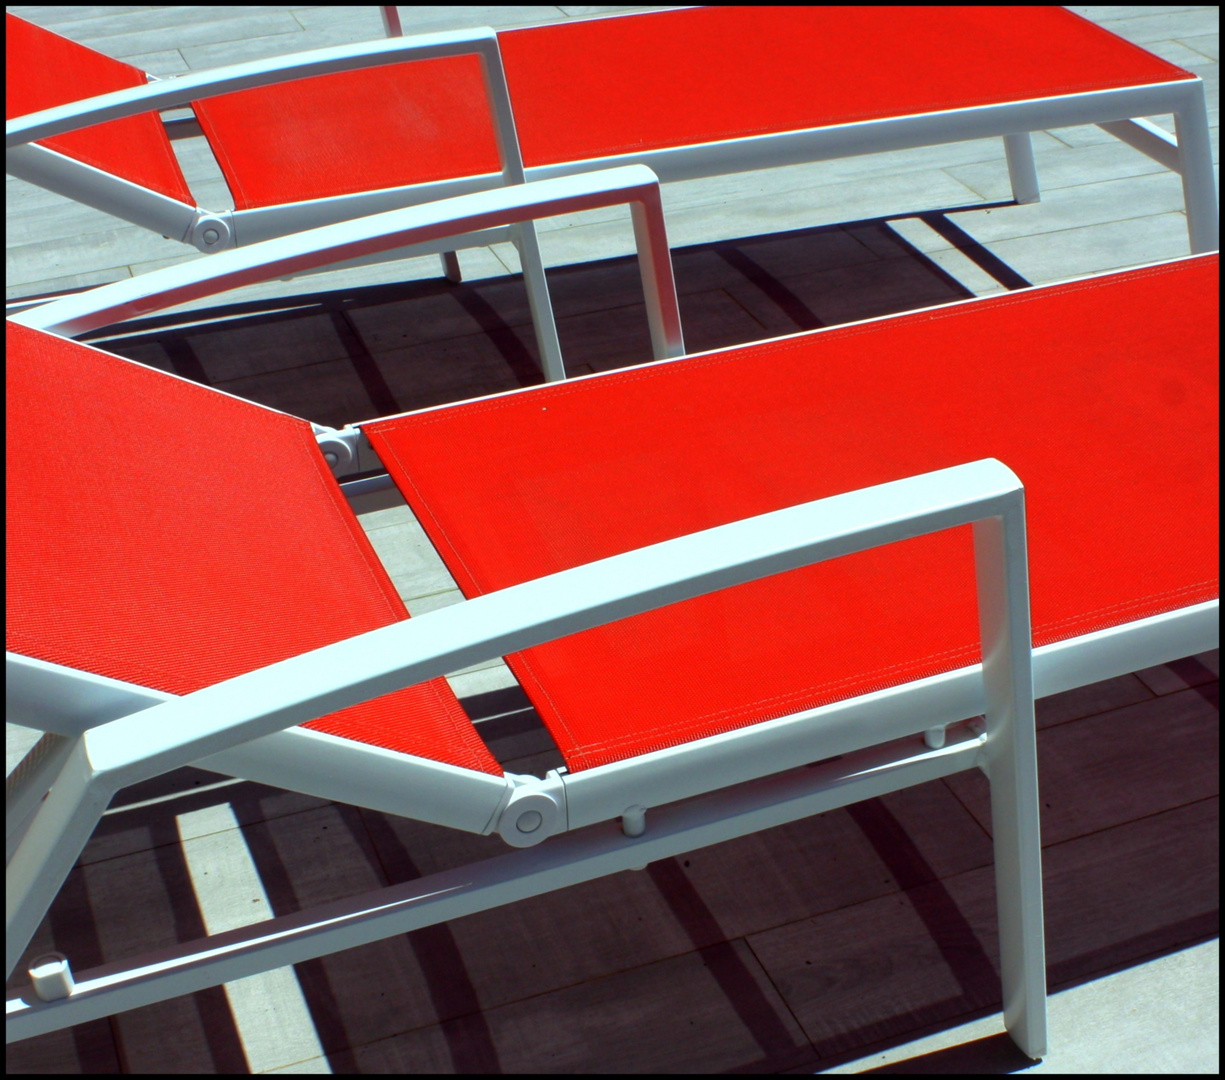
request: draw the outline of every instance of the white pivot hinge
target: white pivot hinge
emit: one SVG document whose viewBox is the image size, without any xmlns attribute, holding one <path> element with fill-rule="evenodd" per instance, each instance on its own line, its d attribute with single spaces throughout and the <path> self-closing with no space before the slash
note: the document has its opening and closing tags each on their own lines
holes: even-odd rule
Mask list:
<svg viewBox="0 0 1225 1080">
<path fill-rule="evenodd" d="M 566 800 L 564 784 L 557 770 L 550 770 L 544 779 L 528 775 L 506 774 L 508 778 L 515 786 L 499 815 L 495 829 L 510 846 L 517 847 L 534 846 L 553 834 L 565 831 L 567 827 Z"/>
<path fill-rule="evenodd" d="M 348 471 L 353 471 L 350 467 L 355 465 L 358 457 L 358 441 L 360 437 L 360 430 L 348 427 L 339 430 L 316 424 L 312 424 L 320 450 L 334 474 L 341 474 Z"/>
<path fill-rule="evenodd" d="M 203 253 L 211 253 L 236 247 L 231 217 L 229 213 L 216 213 L 198 209 L 184 241 L 191 244 Z"/>
</svg>

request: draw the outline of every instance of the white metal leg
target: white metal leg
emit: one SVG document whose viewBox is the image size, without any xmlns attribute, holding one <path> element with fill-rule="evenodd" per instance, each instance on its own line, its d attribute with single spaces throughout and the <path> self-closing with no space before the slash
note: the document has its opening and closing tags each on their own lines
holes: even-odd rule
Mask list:
<svg viewBox="0 0 1225 1080">
<path fill-rule="evenodd" d="M 30 750 L 6 780 L 6 867 L 10 861 L 34 814 L 79 739 L 46 732 Z"/>
<path fill-rule="evenodd" d="M 642 202 L 631 203 L 631 211 L 654 357 L 660 359 L 684 356 L 685 351 L 673 267 L 664 225 L 664 217 L 658 189 L 647 193 Z"/>
<path fill-rule="evenodd" d="M 1025 525 L 1022 511 L 974 524 L 974 535 L 983 649 L 988 743 L 986 770 L 991 786 L 992 821 L 1005 1026 L 1016 1043 L 1031 1059 L 1046 1053 L 1047 1036 L 1044 942 L 1035 727 L 1027 571 L 1025 557 Z"/>
<path fill-rule="evenodd" d="M 1006 135 L 1003 139 L 1014 200 L 1019 204 L 1035 203 L 1040 201 L 1040 188 L 1036 170 L 1030 134 L 1026 133 Z"/>
<path fill-rule="evenodd" d="M 108 786 L 94 776 L 84 738 L 76 738 L 55 776 L 48 779 L 50 790 L 37 809 L 9 862 L 6 875 L 6 978 L 10 976 L 21 955 L 85 845 L 116 789 Z"/>
<path fill-rule="evenodd" d="M 544 375 L 547 382 L 560 381 L 566 377 L 544 268 L 534 222 L 526 221 L 519 226 L 518 247 Z"/>
<path fill-rule="evenodd" d="M 1214 172 L 1206 106 L 1202 85 L 1197 83 L 1182 109 L 1174 113 L 1191 251 L 1197 254 L 1219 249 L 1219 231 Z"/>
<path fill-rule="evenodd" d="M 453 251 L 440 252 L 440 256 L 444 277 L 453 282 L 458 283 L 462 282 L 462 274 L 458 258 L 457 252 Z"/>
</svg>

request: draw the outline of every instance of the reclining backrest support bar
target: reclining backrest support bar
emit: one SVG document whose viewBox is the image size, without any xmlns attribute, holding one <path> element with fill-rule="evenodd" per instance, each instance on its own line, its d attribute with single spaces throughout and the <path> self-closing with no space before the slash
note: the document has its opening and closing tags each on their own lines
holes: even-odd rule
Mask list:
<svg viewBox="0 0 1225 1080">
<path fill-rule="evenodd" d="M 189 104 L 200 96 L 229 94 L 266 85 L 366 68 L 476 54 L 479 59 L 485 98 L 493 118 L 492 131 L 504 184 L 523 183 L 525 175 L 495 34 L 485 27 L 323 49 L 287 58 L 254 61 L 227 68 L 224 73 L 202 72 L 107 92 L 83 104 L 71 94 L 72 86 L 59 86 L 57 73 L 72 60 L 67 55 L 27 71 L 22 53 L 10 54 L 10 79 L 56 79 L 52 85 L 40 90 L 38 98 L 24 94 L 9 102 L 12 109 L 37 100 L 40 110 L 10 119 L 6 125 L 6 165 L 10 173 L 89 204 L 213 251 L 234 246 L 229 227 L 218 215 L 210 215 L 210 227 L 223 232 L 210 241 L 191 235 L 194 219 L 168 221 L 158 202 L 150 202 L 151 211 L 142 214 L 139 188 L 125 181 L 103 184 L 99 174 L 111 169 L 118 178 L 126 175 L 119 163 L 132 154 L 132 147 L 110 138 L 83 163 L 36 144 L 87 125 L 98 125 Z M 51 38 L 67 53 L 85 51 L 94 65 L 119 64 L 74 44 L 9 16 L 10 46 L 33 35 L 44 45 Z M 182 205 L 191 199 L 181 184 L 166 192 Z M 161 133 L 165 153 L 174 161 L 168 137 Z M 57 97 L 61 102 L 51 106 L 41 104 Z"/>
</svg>

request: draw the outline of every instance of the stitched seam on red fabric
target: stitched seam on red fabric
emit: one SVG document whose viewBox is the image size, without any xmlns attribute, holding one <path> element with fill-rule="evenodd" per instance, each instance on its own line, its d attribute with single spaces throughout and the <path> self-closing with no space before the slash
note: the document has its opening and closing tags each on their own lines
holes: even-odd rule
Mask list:
<svg viewBox="0 0 1225 1080">
<path fill-rule="evenodd" d="M 399 467 L 405 480 L 420 504 L 434 523 L 438 531 L 452 551 L 456 560 L 470 579 L 468 583 L 470 590 L 478 595 L 482 592 L 476 585 L 475 578 L 465 565 L 461 556 L 424 499 L 404 464 L 400 459 L 394 447 L 384 440 L 385 448 L 390 450 L 393 459 Z M 463 727 L 457 716 L 452 722 L 454 728 L 456 724 L 465 744 L 470 733 L 479 743 L 480 749 L 492 757 L 490 752 L 470 721 L 467 727 Z"/>
<path fill-rule="evenodd" d="M 703 724 L 712 724 L 716 729 L 706 734 L 715 734 L 727 728 L 729 722 L 763 708 L 767 710 L 800 700 L 832 693 L 856 683 L 874 682 L 900 670 L 924 668 L 951 658 L 972 656 L 980 652 L 979 646 L 957 648 L 929 654 L 899 663 L 758 700 L 732 708 L 706 713 L 689 720 L 644 729 L 612 739 L 576 744 L 580 755 L 584 757 L 640 743 L 646 739 L 656 739 Z M 1148 595 L 1139 599 L 1109 606 L 1072 618 L 1034 628 L 1034 637 L 1056 632 L 1061 628 L 1098 623 L 1111 613 L 1148 608 L 1155 602 L 1200 591 L 1206 586 L 1217 584 L 1214 578 L 1197 583 Z M 515 658 L 531 672 L 535 685 L 543 691 L 539 676 L 528 658 L 518 653 Z M 545 694 L 558 721 L 574 741 L 574 735 L 549 695 Z M 1105 625 L 1118 625 L 1115 621 Z"/>
<path fill-rule="evenodd" d="M 206 102 L 198 102 L 192 101 L 192 108 L 211 148 L 221 167 L 236 203 L 236 209 L 250 209 L 256 205 L 243 186 L 241 177 L 233 159 L 228 154 L 216 128 L 212 123 L 207 112 L 208 106 Z"/>
<path fill-rule="evenodd" d="M 349 537 L 351 550 L 358 555 L 362 568 L 373 583 L 389 614 L 395 622 L 404 620 L 387 594 L 385 583 L 370 565 L 363 551 L 352 532 L 354 523 L 349 520 L 336 502 L 337 497 L 344 498 L 343 493 L 335 492 L 325 480 L 320 470 L 320 462 L 316 461 L 315 456 L 318 452 L 318 444 L 310 430 L 297 427 L 297 422 L 287 415 L 285 419 L 293 423 L 307 447 L 313 475 L 320 488 L 327 496 L 326 501 L 334 517 L 343 527 L 344 535 Z"/>
<path fill-rule="evenodd" d="M 506 658 L 508 664 L 514 669 L 516 664 L 522 667 L 525 673 L 529 676 L 539 695 L 548 705 L 549 710 L 555 723 L 563 730 L 569 739 L 571 747 L 577 749 L 581 748 L 581 742 L 569 724 L 566 717 L 542 681 L 538 672 L 524 653 L 520 652 Z"/>
<path fill-rule="evenodd" d="M 791 352 L 804 347 L 819 334 L 821 340 L 841 340 L 875 332 L 882 327 L 894 327 L 978 314 L 985 308 L 993 310 L 1019 304 L 1040 302 L 1047 297 L 1065 295 L 1069 292 L 1112 287 L 1123 282 L 1171 273 L 1186 272 L 1182 263 L 1176 266 L 1160 266 L 1060 285 L 1040 287 L 1000 297 L 993 297 L 884 318 L 870 323 L 812 331 L 765 344 L 737 346 L 701 357 L 683 358 L 662 365 L 598 376 L 600 386 L 612 386 L 652 378 L 660 371 L 675 373 L 680 368 L 687 370 L 717 366 L 738 361 L 746 351 L 759 350 L 761 355 Z M 483 403 L 466 403 L 458 407 L 473 413 L 496 411 L 517 406 L 522 395 L 513 394 Z M 571 386 L 553 384 L 546 389 L 549 396 L 563 397 L 588 392 L 580 381 Z M 445 422 L 450 418 L 448 409 L 441 409 L 434 413 L 412 418 L 414 424 L 429 424 Z M 387 421 L 388 427 L 393 427 L 396 421 Z"/>
<path fill-rule="evenodd" d="M 176 159 L 169 147 L 158 145 L 157 152 L 170 166 L 172 179 L 176 174 L 182 185 L 176 194 L 171 195 L 160 189 L 151 185 L 121 177 L 131 183 L 148 191 L 154 191 L 176 201 L 184 201 L 179 197 L 185 193 L 190 201 L 183 204 L 195 208 L 197 204 L 189 188 Z M 103 161 L 92 155 L 77 151 L 67 152 L 63 149 L 57 150 L 48 146 L 45 140 L 35 144 L 88 165 L 110 176 L 118 176 L 111 164 Z"/>
<path fill-rule="evenodd" d="M 434 525 L 437 532 L 449 548 L 456 562 L 467 578 L 467 582 L 458 582 L 461 586 L 461 590 L 474 595 L 482 595 L 484 590 L 480 588 L 476 577 L 466 563 L 446 529 L 436 516 L 432 508 L 416 484 L 408 468 L 401 459 L 395 446 L 388 440 L 384 439 L 384 448 L 390 450 L 392 457 L 400 469 L 404 479 L 412 490 L 419 504 Z M 377 425 L 365 425 L 367 431 L 372 430 L 377 434 L 382 434 Z"/>
<path fill-rule="evenodd" d="M 1087 627 L 1097 624 L 1108 625 L 1119 625 L 1110 620 L 1110 616 L 1151 607 L 1154 603 L 1200 593 L 1209 587 L 1219 587 L 1219 579 L 1211 578 L 1187 585 L 1147 595 L 1141 598 L 1126 601 L 1060 620 L 1033 627 L 1033 638 L 1048 634 L 1057 635 L 1062 631 Z"/>
<path fill-rule="evenodd" d="M 1197 261 L 1151 267 L 1084 281 L 1073 282 L 982 301 L 992 309 L 1033 302 L 1041 302 L 1043 298 L 1109 287 L 1150 277 L 1189 272 L 1203 264 Z M 840 340 L 874 332 L 882 326 L 907 325 L 981 313 L 981 304 L 960 304 L 952 307 L 931 309 L 850 327 L 818 331 Z M 746 346 L 678 363 L 699 367 L 715 366 L 738 360 L 742 352 L 759 347 L 763 353 L 784 353 L 804 347 L 811 335 L 803 335 L 767 346 Z M 387 445 L 438 532 L 452 550 L 457 561 L 475 586 L 475 577 L 463 559 L 446 529 L 426 502 L 396 450 L 387 439 Z M 542 697 L 546 699 L 557 723 L 576 745 L 577 740 L 551 696 L 546 692 L 530 662 L 520 653 L 514 658 L 531 677 Z M 470 404 L 460 407 L 475 413 L 494 411 L 517 406 L 519 395 L 479 404 Z M 612 385 L 654 377 L 655 367 L 603 377 Z M 443 422 L 449 419 L 449 410 L 412 419 L 413 423 L 428 424 Z M 549 390 L 558 396 L 588 392 L 581 383 L 570 387 Z M 945 654 L 934 654 L 909 662 L 915 667 L 929 662 Z M 367 425 L 375 430 L 395 430 L 395 421 L 388 421 L 383 425 Z M 763 699 L 742 709 L 749 710 L 776 699 Z M 1104 610 L 1079 617 L 1083 619 L 1100 618 Z M 598 745 L 625 745 L 630 739 L 626 737 L 616 742 Z M 814 690 L 794 691 L 798 695 L 811 695 Z M 638 741 L 643 733 L 635 733 L 633 740 Z M 873 677 L 890 669 L 870 673 Z M 688 723 L 702 722 L 702 717 Z M 1135 601 L 1138 607 L 1146 601 Z M 649 729 L 650 734 L 662 729 Z"/>
<path fill-rule="evenodd" d="M 369 564 L 356 538 L 351 535 L 353 524 L 335 501 L 337 493 L 328 485 L 312 452 L 317 450 L 317 444 L 312 433 L 303 428 L 293 417 L 274 414 L 275 419 L 284 421 L 292 425 L 306 444 L 313 468 L 312 473 L 320 487 L 327 496 L 326 502 L 350 539 L 351 547 L 359 557 L 362 568 L 369 575 L 393 622 L 403 621 L 401 614 L 386 591 L 385 584 L 376 571 Z M 473 747 L 468 740 L 469 730 L 461 725 L 457 717 L 453 715 L 451 699 L 443 696 L 441 689 L 434 680 L 427 680 L 423 683 L 414 685 L 426 687 L 433 696 L 453 734 L 469 753 L 473 754 Z M 479 747 L 489 753 L 482 740 Z"/>
<path fill-rule="evenodd" d="M 611 749 L 642 741 L 644 736 L 662 736 L 672 732 L 691 729 L 695 724 L 713 723 L 717 725 L 729 722 L 765 707 L 776 707 L 803 699 L 838 691 L 856 683 L 888 678 L 890 674 L 925 666 L 932 662 L 971 656 L 979 652 L 978 647 L 963 646 L 835 680 L 827 681 L 773 696 L 760 698 L 734 707 L 706 713 L 692 719 L 654 726 L 626 736 L 584 744 L 583 751 L 588 752 Z"/>
</svg>

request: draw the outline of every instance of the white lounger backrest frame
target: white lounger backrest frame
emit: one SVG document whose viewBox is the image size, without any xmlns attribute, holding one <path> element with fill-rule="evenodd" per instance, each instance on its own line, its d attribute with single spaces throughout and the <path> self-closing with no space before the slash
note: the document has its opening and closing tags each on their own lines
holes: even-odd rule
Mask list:
<svg viewBox="0 0 1225 1080">
<path fill-rule="evenodd" d="M 231 214 L 203 212 L 45 148 L 32 145 L 35 141 L 110 120 L 188 105 L 195 100 L 301 79 L 404 62 L 474 54 L 479 57 L 494 124 L 504 184 L 524 183 L 525 172 L 496 35 L 488 26 L 331 47 L 284 57 L 268 58 L 161 80 L 19 117 L 6 123 L 6 169 L 13 175 L 211 252 L 234 246 Z M 210 242 L 195 225 L 198 212 L 211 219 L 208 227 L 222 232 Z M 183 212 L 191 215 L 184 226 Z"/>
</svg>

